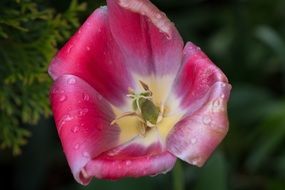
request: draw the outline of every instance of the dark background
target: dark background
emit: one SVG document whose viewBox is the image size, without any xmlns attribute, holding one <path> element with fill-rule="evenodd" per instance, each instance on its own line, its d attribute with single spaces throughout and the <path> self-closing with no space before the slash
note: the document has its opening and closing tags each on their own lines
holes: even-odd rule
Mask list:
<svg viewBox="0 0 285 190">
<path fill-rule="evenodd" d="M 220 190 L 229 189 L 240 190 L 244 189 L 253 190 L 285 190 L 285 59 L 285 0 L 159 0 L 151 1 L 165 12 L 169 18 L 173 21 L 180 32 L 185 42 L 191 41 L 200 46 L 203 50 L 224 72 L 228 77 L 233 87 L 229 105 L 230 130 L 227 136 L 207 164 L 202 168 L 196 168 L 180 161 L 180 164 L 183 174 L 177 179 L 184 189 L 205 190 Z M 31 136 L 19 155 L 13 155 L 11 149 L 0 150 L 1 189 L 30 190 L 55 190 L 104 189 L 113 190 L 145 189 L 149 190 L 160 189 L 178 189 L 174 182 L 175 177 L 173 172 L 155 177 L 147 177 L 136 179 L 125 179 L 118 181 L 106 181 L 94 179 L 88 187 L 84 187 L 76 183 L 72 176 L 66 161 L 51 117 L 42 117 L 33 125 L 21 123 L 21 127 L 31 131 Z M 38 0 L 33 2 L 41 9 L 49 8 L 53 10 L 55 14 L 60 14 L 67 10 L 71 1 L 63 0 L 59 1 L 53 0 Z M 87 3 L 86 9 L 76 14 L 82 23 L 90 13 L 100 5 L 104 5 L 105 1 L 87 0 L 79 3 Z M 57 44 L 57 48 L 61 46 L 70 34 L 66 34 Z M 71 27 L 67 29 L 73 34 L 76 27 Z"/>
</svg>

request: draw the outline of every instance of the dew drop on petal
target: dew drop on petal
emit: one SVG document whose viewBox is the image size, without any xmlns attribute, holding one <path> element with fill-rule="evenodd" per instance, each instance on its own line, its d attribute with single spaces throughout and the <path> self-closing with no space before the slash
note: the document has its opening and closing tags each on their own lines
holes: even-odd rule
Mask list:
<svg viewBox="0 0 285 190">
<path fill-rule="evenodd" d="M 82 96 L 84 101 L 89 101 L 90 98 L 88 94 L 83 93 L 83 95 Z"/>
<path fill-rule="evenodd" d="M 222 94 L 221 97 L 223 100 L 225 98 L 225 94 Z"/>
<path fill-rule="evenodd" d="M 67 96 L 63 94 L 61 94 L 59 98 L 60 103 L 61 102 L 64 102 L 67 98 Z"/>
<path fill-rule="evenodd" d="M 210 124 L 211 122 L 211 117 L 207 115 L 205 115 L 202 120 L 204 121 L 202 122 L 206 125 Z"/>
<path fill-rule="evenodd" d="M 59 133 L 60 133 L 63 127 L 66 123 L 68 121 L 70 121 L 74 118 L 68 114 L 66 115 L 64 115 L 60 121 L 59 124 L 58 129 Z"/>
<path fill-rule="evenodd" d="M 77 133 L 79 131 L 79 127 L 77 126 L 76 126 L 72 128 L 72 132 L 75 133 Z"/>
<path fill-rule="evenodd" d="M 166 36 L 167 40 L 171 40 L 172 38 L 172 36 L 168 34 L 166 34 Z"/>
<path fill-rule="evenodd" d="M 74 78 L 69 78 L 67 81 L 68 84 L 72 84 L 71 85 L 76 83 L 76 79 Z"/>
<path fill-rule="evenodd" d="M 84 152 L 82 153 L 83 157 L 88 158 L 90 158 L 90 154 L 88 152 Z"/>
<path fill-rule="evenodd" d="M 73 45 L 70 45 L 68 48 L 67 53 L 70 53 L 73 47 Z"/>
<path fill-rule="evenodd" d="M 87 51 L 90 51 L 90 47 L 88 45 L 86 48 Z"/>
<path fill-rule="evenodd" d="M 79 116 L 83 116 L 87 114 L 89 110 L 86 108 L 79 110 L 79 114 L 78 112 Z"/>
<path fill-rule="evenodd" d="M 215 108 L 219 107 L 221 103 L 220 99 L 217 99 L 213 101 L 213 107 Z"/>
<path fill-rule="evenodd" d="M 126 166 L 129 166 L 132 162 L 133 161 L 127 160 L 126 162 Z"/>
<path fill-rule="evenodd" d="M 157 12 L 156 17 L 157 19 L 161 19 L 162 17 L 162 15 L 158 13 Z"/>
<path fill-rule="evenodd" d="M 67 121 L 71 121 L 73 118 L 74 117 L 68 114 L 64 116 L 64 120 Z"/>
<path fill-rule="evenodd" d="M 197 143 L 197 139 L 196 138 L 192 138 L 191 141 L 192 144 L 196 144 Z"/>
<path fill-rule="evenodd" d="M 217 98 L 217 99 L 213 101 L 212 106 L 212 112 L 219 112 L 222 106 L 222 98 Z"/>
<path fill-rule="evenodd" d="M 80 146 L 78 143 L 74 146 L 75 151 L 76 150 L 78 150 Z"/>
</svg>

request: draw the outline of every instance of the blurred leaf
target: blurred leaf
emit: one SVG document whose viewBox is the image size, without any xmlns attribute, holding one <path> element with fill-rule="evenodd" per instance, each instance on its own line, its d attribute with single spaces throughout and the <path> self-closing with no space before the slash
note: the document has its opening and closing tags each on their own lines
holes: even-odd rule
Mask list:
<svg viewBox="0 0 285 190">
<path fill-rule="evenodd" d="M 282 36 L 279 36 L 277 32 L 268 26 L 261 26 L 256 29 L 256 36 L 264 43 L 270 47 L 271 47 L 274 52 L 278 55 L 285 61 L 285 53 L 284 55 L 285 49 L 285 44 L 281 37 Z"/>
<path fill-rule="evenodd" d="M 259 134 L 259 139 L 255 139 L 254 141 L 255 143 L 253 147 L 252 151 L 246 163 L 246 166 L 252 171 L 254 171 L 260 168 L 265 160 L 267 159 L 278 146 L 285 138 L 285 116 L 284 118 L 285 112 L 285 102 L 279 102 L 281 103 L 276 103 L 276 105 L 271 107 L 270 111 L 262 124 L 261 123 L 260 129 L 262 129 L 260 136 Z"/>
</svg>

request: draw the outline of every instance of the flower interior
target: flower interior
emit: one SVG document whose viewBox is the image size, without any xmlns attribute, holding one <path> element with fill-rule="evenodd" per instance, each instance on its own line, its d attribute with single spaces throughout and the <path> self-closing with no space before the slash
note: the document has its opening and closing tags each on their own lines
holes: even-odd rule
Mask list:
<svg viewBox="0 0 285 190">
<path fill-rule="evenodd" d="M 160 91 L 155 88 L 151 89 L 149 86 L 153 87 L 156 85 L 149 85 L 139 79 L 139 84 L 141 88 L 136 91 L 129 87 L 128 94 L 125 95 L 129 98 L 129 111 L 125 112 L 116 108 L 114 110 L 116 117 L 111 123 L 110 125 L 118 124 L 118 126 L 122 129 L 126 126 L 133 128 L 133 130 L 129 129 L 123 130 L 121 134 L 123 137 L 127 136 L 139 135 L 147 139 L 148 135 L 154 131 L 158 131 L 160 135 L 161 140 L 166 137 L 169 131 L 182 116 L 182 114 L 180 114 L 170 117 L 171 107 L 166 101 L 162 101 L 160 98 L 165 96 Z M 130 134 L 135 133 L 132 135 Z"/>
</svg>

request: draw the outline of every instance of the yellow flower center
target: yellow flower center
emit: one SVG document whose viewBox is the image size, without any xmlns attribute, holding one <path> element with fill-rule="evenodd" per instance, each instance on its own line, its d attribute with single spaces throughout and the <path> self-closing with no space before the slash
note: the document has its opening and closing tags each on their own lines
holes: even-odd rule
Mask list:
<svg viewBox="0 0 285 190">
<path fill-rule="evenodd" d="M 157 89 L 149 87 L 155 86 L 151 83 L 150 86 L 142 81 L 140 81 L 140 86 L 142 87 L 142 91 L 136 93 L 133 89 L 129 89 L 129 93 L 127 95 L 128 98 L 130 98 L 132 110 L 130 111 L 124 112 L 117 108 L 113 108 L 116 118 L 111 122 L 111 126 L 116 124 L 120 127 L 121 131 L 120 136 L 120 144 L 126 142 L 139 135 L 144 138 L 144 141 L 150 143 L 157 139 L 159 135 L 160 140 L 165 140 L 168 134 L 172 128 L 180 119 L 183 116 L 180 114 L 169 115 L 170 108 L 166 103 L 162 103 L 157 97 L 162 97 L 162 94 L 155 94 L 152 92 L 159 93 Z"/>
</svg>

